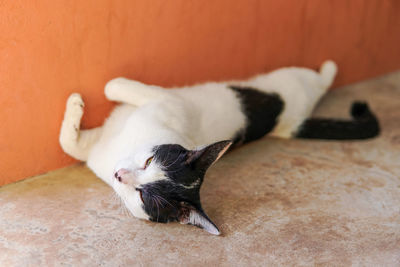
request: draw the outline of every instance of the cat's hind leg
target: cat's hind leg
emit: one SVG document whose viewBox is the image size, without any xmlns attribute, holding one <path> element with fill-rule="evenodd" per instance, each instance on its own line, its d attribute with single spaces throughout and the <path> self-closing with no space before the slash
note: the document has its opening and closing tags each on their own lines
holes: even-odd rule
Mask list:
<svg viewBox="0 0 400 267">
<path fill-rule="evenodd" d="M 84 103 L 81 97 L 78 93 L 75 93 L 70 95 L 67 101 L 66 108 L 59 138 L 59 141 L 62 148 L 66 153 L 75 158 L 82 161 L 86 161 L 93 144 L 98 140 L 100 136 L 102 131 L 102 127 L 99 127 L 87 130 L 80 130 L 80 124 L 83 113 Z"/>
<path fill-rule="evenodd" d="M 369 108 L 367 103 L 357 101 L 352 104 L 350 111 L 351 119 L 346 120 L 342 119 L 328 118 L 309 118 L 308 115 L 298 127 L 293 136 L 300 138 L 315 139 L 346 140 L 350 140 L 365 139 L 375 137 L 379 135 L 380 129 L 379 123 L 374 113 Z M 321 82 L 324 89 L 328 88 L 332 83 L 336 73 L 336 64 L 332 61 L 326 61 L 321 67 L 320 74 Z M 313 107 L 317 102 L 316 100 Z"/>
<path fill-rule="evenodd" d="M 136 106 L 141 106 L 153 101 L 161 100 L 171 98 L 169 92 L 161 87 L 152 85 L 147 85 L 137 81 L 131 80 L 124 78 L 115 78 L 107 83 L 105 87 L 105 94 L 107 99 L 114 101 L 128 104 Z"/>
<path fill-rule="evenodd" d="M 320 75 L 322 84 L 323 84 L 322 89 L 325 91 L 331 86 L 333 82 L 337 72 L 337 66 L 335 62 L 331 60 L 327 60 L 322 64 L 320 68 L 319 75 Z"/>
<path fill-rule="evenodd" d="M 285 69 L 280 73 L 275 74 L 275 83 L 280 90 L 278 91 L 284 102 L 284 110 L 279 118 L 279 123 L 271 133 L 270 135 L 272 136 L 284 138 L 290 138 L 294 136 L 303 122 L 310 117 L 316 105 L 332 84 L 337 71 L 337 65 L 332 61 L 328 60 L 323 63 L 319 72 L 303 68 L 291 68 Z"/>
</svg>

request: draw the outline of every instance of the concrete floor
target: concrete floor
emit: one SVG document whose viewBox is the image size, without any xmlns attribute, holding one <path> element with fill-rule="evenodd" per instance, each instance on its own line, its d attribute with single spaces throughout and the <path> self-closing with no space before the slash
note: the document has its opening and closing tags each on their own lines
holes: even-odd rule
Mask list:
<svg viewBox="0 0 400 267">
<path fill-rule="evenodd" d="M 264 139 L 244 146 L 228 154 L 208 172 L 202 191 L 203 205 L 208 214 L 220 228 L 223 236 L 213 236 L 195 227 L 176 224 L 159 224 L 142 221 L 129 216 L 111 190 L 82 164 L 53 172 L 0 188 L 0 266 L 129 266 L 142 265 L 147 266 L 174 265 L 197 266 L 206 264 L 210 266 L 259 265 L 400 266 L 400 71 L 383 77 L 354 85 L 329 93 L 319 106 L 316 113 L 322 116 L 346 117 L 351 102 L 356 99 L 367 100 L 380 119 L 383 132 L 380 137 L 369 141 L 349 142 L 325 142 L 317 141 Z"/>
</svg>

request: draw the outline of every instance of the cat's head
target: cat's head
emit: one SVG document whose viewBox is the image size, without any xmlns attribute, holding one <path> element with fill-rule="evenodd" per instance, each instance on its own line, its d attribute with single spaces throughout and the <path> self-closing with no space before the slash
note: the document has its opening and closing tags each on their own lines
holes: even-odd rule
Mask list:
<svg viewBox="0 0 400 267">
<path fill-rule="evenodd" d="M 188 150 L 181 146 L 176 144 L 166 144 L 153 147 L 146 152 L 142 151 L 125 160 L 118 163 L 114 177 L 113 187 L 119 195 L 133 215 L 137 217 L 163 223 L 177 221 L 183 224 L 191 224 L 204 229 L 212 234 L 219 235 L 219 230 L 204 212 L 201 205 L 199 192 L 207 169 L 221 157 L 225 153 L 232 143 L 231 141 L 222 141 L 204 147 L 193 150 Z"/>
</svg>

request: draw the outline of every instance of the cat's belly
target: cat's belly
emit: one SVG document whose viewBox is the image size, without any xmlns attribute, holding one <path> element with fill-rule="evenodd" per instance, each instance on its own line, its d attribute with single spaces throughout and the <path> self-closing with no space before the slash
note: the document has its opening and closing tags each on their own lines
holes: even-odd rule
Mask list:
<svg viewBox="0 0 400 267">
<path fill-rule="evenodd" d="M 92 149 L 92 151 L 89 156 L 87 162 L 87 166 L 100 178 L 105 182 L 111 186 L 112 186 L 113 178 L 112 180 L 114 167 L 116 163 L 115 159 L 112 158 L 112 154 L 106 152 L 107 150 L 100 145 L 95 145 Z"/>
<path fill-rule="evenodd" d="M 119 150 L 117 146 L 113 146 L 113 141 L 120 131 L 124 128 L 127 121 L 131 115 L 137 108 L 133 106 L 127 105 L 119 105 L 113 110 L 108 119 L 104 122 L 103 128 L 102 135 L 97 143 L 93 145 L 88 158 L 87 162 L 87 166 L 99 177 L 105 182 L 111 185 L 113 179 L 114 167 L 118 159 Z"/>
<path fill-rule="evenodd" d="M 199 146 L 204 145 L 223 140 L 232 140 L 238 132 L 246 126 L 246 118 L 241 110 L 241 106 L 235 94 L 232 90 L 228 89 L 226 84 L 218 83 L 210 83 L 195 87 L 191 87 L 177 90 L 176 93 L 187 103 L 187 107 L 188 120 L 192 121 L 195 126 L 192 135 L 195 143 Z"/>
<path fill-rule="evenodd" d="M 207 84 L 189 89 L 185 89 L 180 92 L 181 96 L 191 103 L 190 107 L 193 114 L 194 120 L 198 122 L 197 133 L 197 141 L 198 145 L 204 145 L 223 140 L 232 140 L 236 143 L 244 143 L 258 139 L 271 132 L 279 123 L 278 119 L 284 108 L 284 102 L 278 94 L 274 93 L 266 92 L 262 90 L 244 85 L 235 86 L 236 82 L 231 83 Z"/>
</svg>

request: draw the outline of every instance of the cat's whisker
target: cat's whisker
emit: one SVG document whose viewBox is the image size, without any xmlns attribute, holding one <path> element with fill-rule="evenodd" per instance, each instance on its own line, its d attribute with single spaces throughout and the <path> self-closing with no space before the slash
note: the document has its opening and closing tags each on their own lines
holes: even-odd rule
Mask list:
<svg viewBox="0 0 400 267">
<path fill-rule="evenodd" d="M 132 218 L 133 216 L 129 210 L 126 206 L 124 202 L 120 196 L 114 191 L 112 195 L 111 196 L 112 199 L 115 204 L 118 205 L 118 213 L 123 215 L 124 216 Z"/>
<path fill-rule="evenodd" d="M 131 218 L 133 217 L 131 213 L 128 209 L 125 204 L 122 203 L 121 205 L 122 209 L 124 215 L 130 218 Z"/>
<path fill-rule="evenodd" d="M 181 151 L 176 158 L 174 162 L 171 163 L 167 166 L 164 167 L 167 169 L 173 165 L 179 160 L 180 160 L 180 155 L 181 157 L 182 153 Z"/>
<path fill-rule="evenodd" d="M 160 196 L 156 196 L 162 201 L 165 201 L 163 202 L 171 206 L 172 207 L 174 206 L 168 201 L 164 198 Z"/>
<path fill-rule="evenodd" d="M 113 192 L 113 193 L 111 197 L 115 204 L 115 202 L 121 203 L 121 199 L 119 195 L 114 191 Z"/>
<path fill-rule="evenodd" d="M 159 214 L 160 210 L 158 202 L 156 198 L 152 197 L 151 200 L 152 198 L 152 202 L 156 204 L 157 208 L 157 222 L 159 219 Z"/>
<path fill-rule="evenodd" d="M 168 158 L 169 157 L 165 157 L 165 158 L 162 163 L 163 167 L 164 166 Z M 171 154 L 170 153 L 170 149 L 172 148 L 168 147 L 167 155 Z"/>
<path fill-rule="evenodd" d="M 120 203 L 120 198 L 116 192 L 114 191 L 112 191 L 112 192 L 109 196 L 110 203 L 113 205 L 119 206 L 118 207 L 119 209 Z"/>
<path fill-rule="evenodd" d="M 125 215 L 124 210 L 125 206 L 124 208 L 124 204 L 121 198 L 119 197 L 118 196 L 119 212 L 120 214 Z"/>
</svg>

